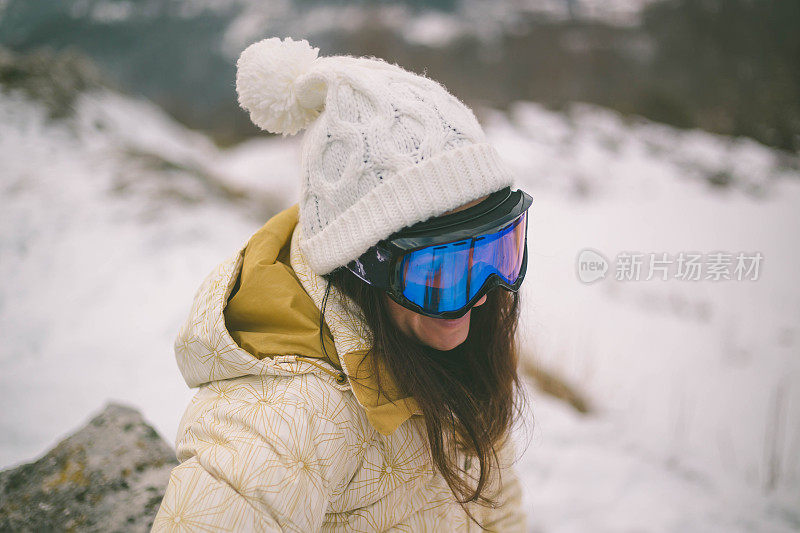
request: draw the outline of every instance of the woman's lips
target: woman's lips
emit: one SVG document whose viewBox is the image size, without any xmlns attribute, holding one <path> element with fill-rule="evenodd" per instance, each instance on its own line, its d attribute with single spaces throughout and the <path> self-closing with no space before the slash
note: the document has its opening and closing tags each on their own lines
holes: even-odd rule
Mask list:
<svg viewBox="0 0 800 533">
<path fill-rule="evenodd" d="M 462 325 L 468 322 L 470 318 L 471 310 L 463 316 L 459 318 L 455 319 L 436 319 L 438 325 L 445 328 L 454 328 Z"/>
</svg>

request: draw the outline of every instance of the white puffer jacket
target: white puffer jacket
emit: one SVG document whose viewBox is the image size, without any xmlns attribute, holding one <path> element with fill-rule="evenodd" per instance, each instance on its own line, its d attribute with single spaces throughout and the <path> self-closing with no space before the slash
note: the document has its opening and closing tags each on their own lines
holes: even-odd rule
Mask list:
<svg viewBox="0 0 800 533">
<path fill-rule="evenodd" d="M 174 468 L 152 531 L 453 531 L 479 531 L 455 501 L 443 478 L 434 470 L 428 455 L 424 424 L 412 398 L 375 398 L 371 387 L 358 385 L 364 364 L 359 365 L 366 348 L 363 325 L 331 296 L 328 300 L 325 315 L 341 370 L 319 354 L 285 355 L 257 358 L 237 344 L 226 327 L 224 309 L 240 275 L 247 244 L 207 276 L 196 295 L 190 314 L 176 341 L 176 360 L 189 387 L 200 387 L 181 420 L 175 447 L 181 464 Z M 324 281 L 310 270 L 296 244 L 297 206 L 275 216 L 250 239 L 249 246 L 259 246 L 260 264 L 276 263 L 291 242 L 290 265 L 283 265 L 288 292 L 292 299 L 310 297 L 319 309 L 324 291 Z M 493 510 L 470 504 L 470 510 L 490 531 L 525 531 L 525 518 L 520 508 L 520 486 L 511 464 L 513 449 L 509 441 L 500 451 L 502 466 L 492 484 L 500 490 L 500 506 Z M 263 305 L 288 305 L 285 299 L 272 303 L 266 294 Z M 291 323 L 276 326 L 293 328 Z"/>
</svg>

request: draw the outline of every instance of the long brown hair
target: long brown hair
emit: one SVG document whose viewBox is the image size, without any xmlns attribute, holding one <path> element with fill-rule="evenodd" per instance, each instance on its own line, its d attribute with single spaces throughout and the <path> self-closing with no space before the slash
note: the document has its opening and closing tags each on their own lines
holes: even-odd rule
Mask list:
<svg viewBox="0 0 800 533">
<path fill-rule="evenodd" d="M 517 414 L 524 408 L 525 399 L 517 372 L 516 330 L 519 314 L 519 295 L 497 287 L 490 291 L 484 304 L 474 308 L 471 313 L 469 334 L 465 342 L 450 351 L 439 351 L 408 337 L 394 325 L 388 310 L 385 293 L 365 283 L 344 267 L 323 277 L 354 302 L 374 336 L 370 355 L 377 358 L 376 370 L 383 365 L 403 393 L 414 398 L 423 413 L 432 462 L 443 477 L 456 499 L 474 521 L 464 504 L 475 501 L 483 505 L 493 505 L 495 495 L 485 494 L 492 469 L 497 466 L 497 454 L 495 448 L 508 434 Z M 463 465 L 457 464 L 456 447 L 477 460 L 481 470 L 476 484 L 470 482 Z M 377 376 L 378 387 L 381 391 L 381 379 Z"/>
</svg>

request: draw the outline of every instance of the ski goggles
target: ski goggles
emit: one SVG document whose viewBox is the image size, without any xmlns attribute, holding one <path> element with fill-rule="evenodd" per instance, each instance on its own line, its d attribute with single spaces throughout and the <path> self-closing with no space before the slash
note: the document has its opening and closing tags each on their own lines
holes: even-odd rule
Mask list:
<svg viewBox="0 0 800 533">
<path fill-rule="evenodd" d="M 508 187 L 490 195 L 486 200 L 467 209 L 425 221 L 406 228 L 379 242 L 356 260 L 348 264 L 347 268 L 366 283 L 386 291 L 395 302 L 417 313 L 436 318 L 460 318 L 491 289 L 498 286 L 516 292 L 524 279 L 527 265 L 527 248 L 526 239 L 528 222 L 527 211 L 533 199 L 522 190 L 512 191 Z"/>
</svg>

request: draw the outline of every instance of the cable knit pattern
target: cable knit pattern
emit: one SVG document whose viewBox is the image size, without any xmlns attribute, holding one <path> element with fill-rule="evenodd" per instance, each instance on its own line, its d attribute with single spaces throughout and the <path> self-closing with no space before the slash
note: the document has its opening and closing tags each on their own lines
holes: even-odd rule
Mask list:
<svg viewBox="0 0 800 533">
<path fill-rule="evenodd" d="M 301 165 L 302 185 L 300 220 L 304 236 L 300 246 L 314 272 L 322 275 L 357 258 L 374 244 L 402 228 L 440 214 L 511 184 L 514 178 L 486 137 L 472 110 L 436 82 L 378 58 L 342 56 L 319 57 L 309 62 L 316 52 L 307 52 L 296 41 L 284 40 L 293 46 L 280 46 L 275 38 L 251 45 L 240 56 L 237 89 L 253 115 L 255 108 L 261 124 L 281 124 L 280 131 L 292 133 L 305 125 L 309 116 L 319 113 L 309 125 L 303 140 Z M 281 53 L 305 58 L 302 68 L 296 68 L 295 84 L 285 82 L 289 62 Z M 266 93 L 293 90 L 291 98 Z M 271 54 L 269 61 L 262 54 Z"/>
</svg>

